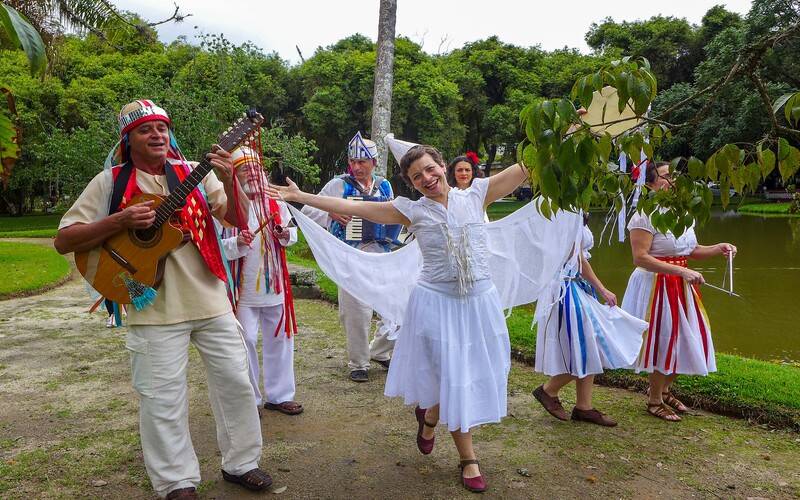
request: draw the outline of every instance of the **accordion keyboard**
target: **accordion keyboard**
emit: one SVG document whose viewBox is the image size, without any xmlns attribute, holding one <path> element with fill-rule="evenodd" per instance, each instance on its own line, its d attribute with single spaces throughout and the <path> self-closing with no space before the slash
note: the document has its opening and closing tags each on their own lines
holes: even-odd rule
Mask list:
<svg viewBox="0 0 800 500">
<path fill-rule="evenodd" d="M 345 239 L 348 241 L 362 241 L 363 229 L 363 219 L 359 217 L 353 217 L 350 222 L 346 225 L 345 230 Z"/>
</svg>

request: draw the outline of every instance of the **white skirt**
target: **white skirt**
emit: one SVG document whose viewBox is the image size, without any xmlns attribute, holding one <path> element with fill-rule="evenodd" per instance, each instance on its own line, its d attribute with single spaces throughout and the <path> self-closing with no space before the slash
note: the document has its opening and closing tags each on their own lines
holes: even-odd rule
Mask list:
<svg viewBox="0 0 800 500">
<path fill-rule="evenodd" d="M 638 356 L 642 342 L 642 335 L 646 331 L 648 324 L 617 307 L 611 307 L 599 303 L 588 283 L 572 279 L 561 282 L 561 299 L 551 307 L 549 314 L 538 320 L 535 370 L 550 376 L 569 374 L 578 378 L 601 373 L 606 369 L 632 368 Z"/>
<path fill-rule="evenodd" d="M 403 397 L 405 404 L 429 408 L 439 403 L 439 419 L 451 431 L 469 431 L 472 427 L 486 423 L 499 422 L 507 413 L 507 383 L 510 366 L 510 345 L 507 328 L 498 293 L 489 279 L 476 282 L 469 295 L 462 297 L 455 295 L 453 283 L 420 283 L 413 289 L 395 346 L 385 388 L 385 395 L 391 397 Z"/>
<path fill-rule="evenodd" d="M 690 285 L 679 277 L 653 273 L 637 267 L 631 275 L 624 297 L 622 306 L 625 311 L 650 323 L 636 365 L 637 372 L 651 372 L 655 370 L 665 374 L 680 374 L 703 375 L 716 371 L 715 355 L 709 320 L 696 287 Z"/>
</svg>

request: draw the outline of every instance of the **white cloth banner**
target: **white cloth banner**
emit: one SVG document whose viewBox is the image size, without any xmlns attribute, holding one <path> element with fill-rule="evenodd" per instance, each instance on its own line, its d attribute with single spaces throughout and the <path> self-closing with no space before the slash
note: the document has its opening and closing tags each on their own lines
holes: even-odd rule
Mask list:
<svg viewBox="0 0 800 500">
<path fill-rule="evenodd" d="M 561 211 L 548 220 L 539 213 L 533 203 L 529 203 L 503 219 L 487 224 L 487 233 L 491 278 L 499 293 L 503 309 L 534 302 L 549 283 L 558 277 L 574 246 L 576 232 L 582 230 L 582 217 L 578 214 Z M 385 320 L 399 325 L 403 322 L 406 307 L 412 290 L 420 279 L 422 257 L 416 240 L 391 253 L 367 253 L 354 248 L 341 241 L 292 206 L 290 208 L 314 255 L 317 263 L 326 275 L 360 301 L 370 306 Z"/>
</svg>

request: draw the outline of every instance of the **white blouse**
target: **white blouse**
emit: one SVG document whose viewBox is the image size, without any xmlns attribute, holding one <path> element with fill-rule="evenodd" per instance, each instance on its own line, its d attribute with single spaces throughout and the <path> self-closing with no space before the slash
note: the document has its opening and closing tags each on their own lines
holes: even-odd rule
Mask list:
<svg viewBox="0 0 800 500">
<path fill-rule="evenodd" d="M 423 264 L 419 280 L 431 283 L 444 282 L 462 282 L 469 288 L 473 282 L 490 278 L 488 263 L 488 252 L 484 218 L 484 205 L 489 183 L 488 179 L 476 179 L 470 188 L 463 190 L 453 189 L 449 191 L 447 208 L 435 201 L 424 197 L 416 201 L 412 201 L 404 197 L 399 197 L 392 201 L 394 207 L 410 220 L 409 230 L 416 236 L 422 256 Z"/>
<path fill-rule="evenodd" d="M 639 229 L 647 231 L 653 235 L 653 240 L 648 253 L 653 256 L 657 257 L 678 256 L 685 256 L 691 254 L 698 245 L 693 223 L 680 237 L 676 238 L 671 232 L 663 233 L 658 232 L 654 227 L 649 217 L 645 214 L 636 212 L 631 218 L 627 226 L 628 230 Z"/>
</svg>

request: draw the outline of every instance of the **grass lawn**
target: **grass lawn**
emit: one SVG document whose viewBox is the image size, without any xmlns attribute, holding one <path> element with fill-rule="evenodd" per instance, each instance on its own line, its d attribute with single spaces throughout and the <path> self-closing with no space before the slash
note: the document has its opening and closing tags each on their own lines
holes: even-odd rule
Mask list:
<svg viewBox="0 0 800 500">
<path fill-rule="evenodd" d="M 58 224 L 63 214 L 45 214 L 43 215 L 29 215 L 18 217 L 4 216 L 0 217 L 0 238 L 12 238 L 33 237 L 38 238 L 55 237 L 57 230 Z"/>
<path fill-rule="evenodd" d="M 529 203 L 529 201 L 519 201 L 515 199 L 506 199 L 494 203 L 488 207 L 487 212 L 490 220 L 496 220 L 512 213 L 525 204 Z"/>
<path fill-rule="evenodd" d="M 748 214 L 782 215 L 795 216 L 800 217 L 800 214 L 793 214 L 789 212 L 790 202 L 784 202 L 782 203 L 756 203 L 744 205 L 738 208 L 738 212 Z"/>
<path fill-rule="evenodd" d="M 70 269 L 67 260 L 53 249 L 39 245 L 33 244 L 10 242 L 0 242 L 0 274 L 3 278 L 0 282 L 0 298 L 12 295 L 38 290 L 59 282 L 69 275 Z"/>
<path fill-rule="evenodd" d="M 778 364 L 731 355 L 717 353 L 718 372 L 707 377 L 691 376 L 680 376 L 674 386 L 674 392 L 688 403 L 719 413 L 746 418 L 762 423 L 800 430 L 800 367 Z M 531 328 L 534 306 L 515 307 L 507 321 L 512 350 L 516 357 L 531 363 L 535 357 L 536 328 Z M 301 233 L 298 243 L 287 249 L 287 257 L 290 262 L 316 269 L 318 274 L 318 283 L 325 298 L 334 302 L 337 300 L 337 286 L 320 271 Z M 627 370 L 609 371 L 597 380 L 605 385 L 645 391 L 647 383 L 647 377 Z M 492 204 L 487 211 L 491 219 L 507 215 L 523 204 L 513 201 Z"/>
</svg>

